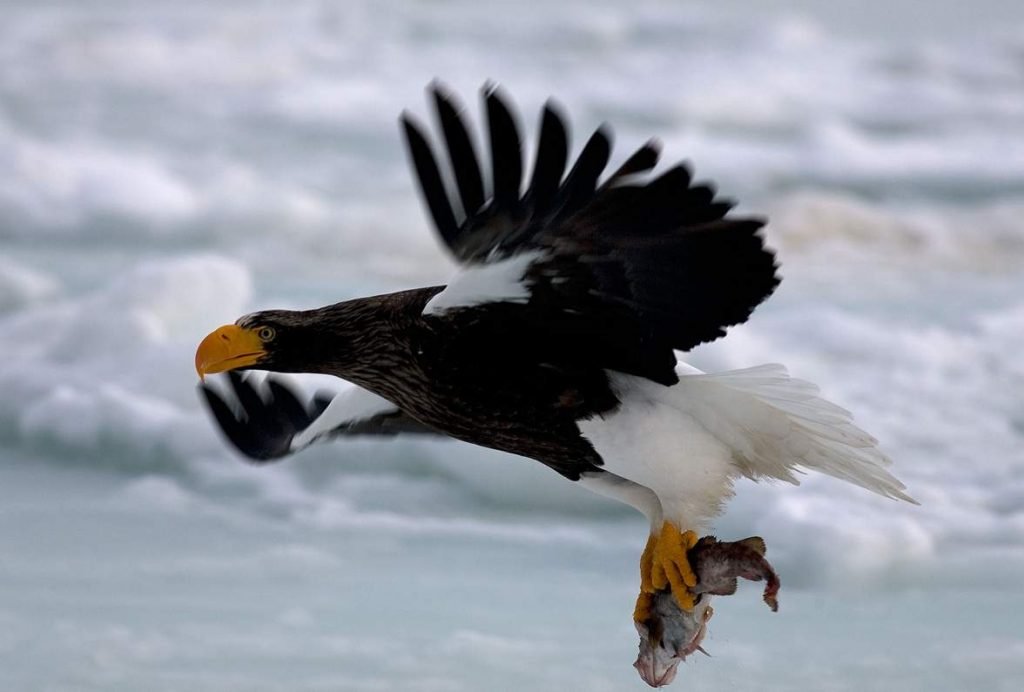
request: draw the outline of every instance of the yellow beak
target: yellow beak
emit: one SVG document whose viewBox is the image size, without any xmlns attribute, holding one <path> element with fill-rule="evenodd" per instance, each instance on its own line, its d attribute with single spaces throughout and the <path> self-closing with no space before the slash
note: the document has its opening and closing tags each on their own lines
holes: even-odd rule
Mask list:
<svg viewBox="0 0 1024 692">
<path fill-rule="evenodd" d="M 204 338 L 198 347 L 195 357 L 195 369 L 202 380 L 206 375 L 218 373 L 256 364 L 267 355 L 263 342 L 254 331 L 234 325 L 226 325 L 217 329 Z"/>
</svg>

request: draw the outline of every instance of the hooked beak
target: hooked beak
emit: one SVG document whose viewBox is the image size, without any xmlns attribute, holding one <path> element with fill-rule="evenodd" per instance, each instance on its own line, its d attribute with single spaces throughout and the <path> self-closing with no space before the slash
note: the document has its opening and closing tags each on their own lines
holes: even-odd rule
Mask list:
<svg viewBox="0 0 1024 692">
<path fill-rule="evenodd" d="M 204 338 L 198 347 L 195 357 L 195 367 L 200 378 L 204 379 L 206 375 L 218 373 L 258 364 L 267 354 L 263 342 L 254 331 L 234 325 L 225 325 L 217 329 Z"/>
</svg>

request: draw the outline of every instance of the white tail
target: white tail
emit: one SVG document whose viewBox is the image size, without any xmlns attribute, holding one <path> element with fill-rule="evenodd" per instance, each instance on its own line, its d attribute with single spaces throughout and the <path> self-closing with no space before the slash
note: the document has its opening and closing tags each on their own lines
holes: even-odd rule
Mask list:
<svg viewBox="0 0 1024 692">
<path fill-rule="evenodd" d="M 892 462 L 877 448 L 877 440 L 854 424 L 850 412 L 819 397 L 819 388 L 811 383 L 790 377 L 785 367 L 776 363 L 751 368 L 711 374 L 680 370 L 681 383 L 672 388 L 681 394 L 673 403 L 699 421 L 710 432 L 736 451 L 734 461 L 745 475 L 755 480 L 766 477 L 799 483 L 794 474 L 806 469 L 818 471 L 852 483 L 885 496 L 916 503 L 905 491 L 905 486 L 886 469 Z"/>
</svg>

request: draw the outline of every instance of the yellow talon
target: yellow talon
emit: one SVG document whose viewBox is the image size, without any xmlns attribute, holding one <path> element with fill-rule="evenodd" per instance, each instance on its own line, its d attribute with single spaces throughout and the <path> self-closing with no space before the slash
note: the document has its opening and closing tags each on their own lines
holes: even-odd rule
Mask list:
<svg viewBox="0 0 1024 692">
<path fill-rule="evenodd" d="M 671 522 L 665 521 L 658 535 L 651 535 L 641 558 L 641 592 L 651 594 L 670 587 L 679 606 L 687 611 L 693 611 L 695 598 L 692 589 L 697 585 L 697 578 L 687 558 L 687 552 L 697 544 L 698 536 L 692 531 L 682 531 Z"/>
<path fill-rule="evenodd" d="M 652 533 L 648 539 L 644 550 L 641 556 L 640 561 L 641 593 L 653 594 L 656 590 L 653 586 L 652 580 L 653 564 L 656 541 L 656 536 Z"/>
<path fill-rule="evenodd" d="M 653 594 L 641 591 L 636 601 L 633 618 L 635 622 L 642 623 L 646 622 L 650 616 L 653 603 Z"/>
</svg>

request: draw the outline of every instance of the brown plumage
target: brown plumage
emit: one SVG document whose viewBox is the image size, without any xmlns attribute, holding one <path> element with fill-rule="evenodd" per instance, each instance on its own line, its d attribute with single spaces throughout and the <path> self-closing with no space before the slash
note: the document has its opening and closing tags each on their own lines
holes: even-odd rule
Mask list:
<svg viewBox="0 0 1024 692">
<path fill-rule="evenodd" d="M 394 403 L 406 415 L 439 432 L 464 441 L 534 458 L 574 479 L 583 471 L 596 469 L 600 462 L 589 443 L 581 437 L 575 421 L 612 410 L 617 404 L 603 369 L 563 371 L 552 363 L 560 361 L 565 342 L 553 342 L 544 334 L 533 332 L 498 336 L 486 320 L 464 321 L 456 315 L 423 316 L 424 306 L 441 288 L 432 287 L 348 301 L 308 311 L 264 311 L 241 318 L 238 325 L 254 331 L 270 327 L 275 338 L 266 344 L 266 356 L 252 367 L 279 372 L 311 372 L 341 377 Z M 494 342 L 483 359 L 477 351 L 480 345 Z"/>
</svg>

